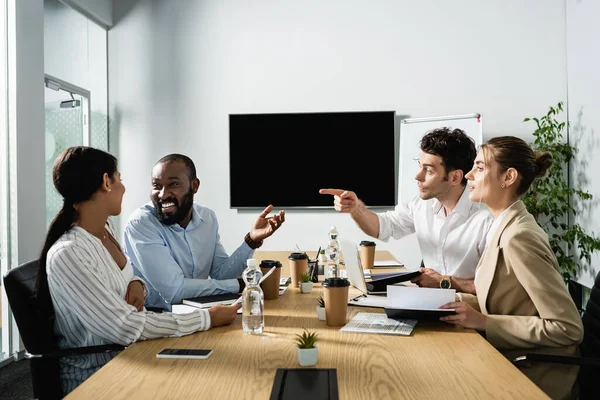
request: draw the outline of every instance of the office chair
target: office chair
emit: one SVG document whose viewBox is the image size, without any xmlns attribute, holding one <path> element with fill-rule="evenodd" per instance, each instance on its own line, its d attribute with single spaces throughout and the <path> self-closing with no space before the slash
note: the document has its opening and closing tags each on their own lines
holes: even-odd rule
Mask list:
<svg viewBox="0 0 600 400">
<path fill-rule="evenodd" d="M 50 298 L 44 299 L 35 299 L 35 293 L 38 265 L 38 260 L 34 260 L 11 270 L 5 275 L 3 280 L 8 300 L 26 350 L 25 357 L 30 359 L 30 366 L 34 395 L 38 399 L 59 399 L 63 397 L 59 374 L 59 358 L 63 357 L 123 350 L 123 345 L 105 345 L 66 349 L 59 349 L 54 331 L 54 312 Z M 46 307 L 41 307 L 41 301 L 45 302 Z"/>
<path fill-rule="evenodd" d="M 576 357 L 553 355 L 530 353 L 524 355 L 513 359 L 513 364 L 517 366 L 526 362 L 545 362 L 578 365 L 580 366 L 578 377 L 580 399 L 598 398 L 600 391 L 598 387 L 598 381 L 600 378 L 600 273 L 597 274 L 591 293 L 582 317 L 584 332 L 584 339 L 580 346 L 581 353 L 581 357 Z"/>
</svg>

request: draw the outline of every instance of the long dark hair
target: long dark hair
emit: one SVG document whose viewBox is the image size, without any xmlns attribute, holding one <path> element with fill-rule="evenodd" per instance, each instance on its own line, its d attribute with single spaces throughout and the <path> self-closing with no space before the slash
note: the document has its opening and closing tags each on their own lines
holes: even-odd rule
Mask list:
<svg viewBox="0 0 600 400">
<path fill-rule="evenodd" d="M 61 153 L 54 162 L 52 175 L 54 187 L 63 198 L 63 205 L 51 223 L 39 258 L 39 262 L 36 287 L 36 298 L 41 301 L 50 299 L 49 293 L 46 268 L 47 254 L 50 249 L 59 238 L 72 227 L 77 218 L 77 214 L 74 205 L 90 199 L 102 185 L 105 172 L 111 179 L 117 170 L 117 159 L 109 153 L 91 147 L 81 146 L 69 147 Z"/>
</svg>

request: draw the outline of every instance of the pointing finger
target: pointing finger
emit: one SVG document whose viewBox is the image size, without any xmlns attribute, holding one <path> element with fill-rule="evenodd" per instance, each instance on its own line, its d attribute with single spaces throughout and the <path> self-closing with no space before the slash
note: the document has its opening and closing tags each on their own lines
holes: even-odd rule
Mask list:
<svg viewBox="0 0 600 400">
<path fill-rule="evenodd" d="M 319 192 L 321 194 L 326 194 L 330 195 L 339 196 L 347 191 L 340 189 L 334 189 L 328 188 L 330 189 L 320 189 Z"/>
</svg>

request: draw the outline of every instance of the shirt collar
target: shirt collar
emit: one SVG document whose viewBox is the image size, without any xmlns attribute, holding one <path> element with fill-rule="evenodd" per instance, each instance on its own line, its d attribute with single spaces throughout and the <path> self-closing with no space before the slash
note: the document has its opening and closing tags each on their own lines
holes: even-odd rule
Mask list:
<svg viewBox="0 0 600 400">
<path fill-rule="evenodd" d="M 514 205 L 518 203 L 520 199 L 514 202 L 508 207 L 503 211 L 502 212 L 496 219 L 500 222 L 509 211 L 509 210 L 513 208 Z"/>
<path fill-rule="evenodd" d="M 465 186 L 461 195 L 453 211 L 466 218 L 468 218 L 470 214 L 470 208 L 469 193 Z M 435 214 L 444 213 L 444 207 L 442 203 L 436 199 L 432 199 L 434 200 L 432 206 Z"/>
<path fill-rule="evenodd" d="M 203 221 L 202 217 L 196 208 L 196 204 L 194 203 L 192 207 L 192 214 L 191 219 L 189 223 L 186 228 L 181 227 L 178 223 L 171 225 L 167 226 L 168 228 L 173 230 L 175 231 L 179 231 L 190 230 L 196 227 Z"/>
<path fill-rule="evenodd" d="M 455 211 L 462 216 L 466 218 L 468 218 L 470 214 L 470 207 L 469 192 L 467 189 L 466 184 L 465 187 L 461 196 L 455 208 Z"/>
</svg>

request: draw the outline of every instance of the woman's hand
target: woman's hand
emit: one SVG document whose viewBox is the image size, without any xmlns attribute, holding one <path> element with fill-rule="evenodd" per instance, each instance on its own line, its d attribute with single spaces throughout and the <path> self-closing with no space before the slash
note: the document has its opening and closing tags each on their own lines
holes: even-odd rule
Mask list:
<svg viewBox="0 0 600 400">
<path fill-rule="evenodd" d="M 235 319 L 237 315 L 237 311 L 242 307 L 242 303 L 237 303 L 230 306 L 218 305 L 213 306 L 209 309 L 209 313 L 211 318 L 211 326 L 214 327 L 231 324 Z"/>
<path fill-rule="evenodd" d="M 471 328 L 480 331 L 486 330 L 487 316 L 477 311 L 470 305 L 464 302 L 452 302 L 439 307 L 442 309 L 455 309 L 456 313 L 455 315 L 450 315 L 439 318 L 441 320 L 453 324 L 462 326 L 466 328 Z"/>
<path fill-rule="evenodd" d="M 127 303 L 136 307 L 137 311 L 142 311 L 144 306 L 145 297 L 144 296 L 144 288 L 142 283 L 138 280 L 134 280 L 129 283 L 125 297 L 125 300 Z"/>
</svg>

